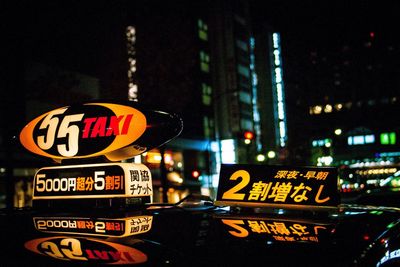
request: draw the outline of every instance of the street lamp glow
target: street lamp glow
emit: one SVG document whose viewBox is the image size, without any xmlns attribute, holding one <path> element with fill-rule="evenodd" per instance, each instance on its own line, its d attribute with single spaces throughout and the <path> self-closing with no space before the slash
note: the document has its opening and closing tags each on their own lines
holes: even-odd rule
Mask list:
<svg viewBox="0 0 400 267">
<path fill-rule="evenodd" d="M 331 148 L 332 144 L 331 142 L 327 142 L 326 144 L 325 142 L 325 147 L 329 148 L 330 146 Z"/>
<path fill-rule="evenodd" d="M 262 162 L 265 161 L 266 158 L 265 155 L 261 154 L 258 154 L 256 159 L 257 159 L 258 162 Z"/>
<path fill-rule="evenodd" d="M 335 129 L 334 133 L 336 134 L 334 135 L 341 135 L 342 133 L 342 129 L 338 129 L 340 128 L 336 129 Z"/>
<path fill-rule="evenodd" d="M 276 153 L 273 151 L 269 151 L 267 154 L 268 158 L 271 159 L 276 157 Z"/>
</svg>

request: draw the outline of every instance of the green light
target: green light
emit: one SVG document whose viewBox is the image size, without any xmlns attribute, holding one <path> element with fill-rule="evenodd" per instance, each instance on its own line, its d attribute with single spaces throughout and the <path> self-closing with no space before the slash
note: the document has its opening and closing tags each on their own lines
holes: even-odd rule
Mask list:
<svg viewBox="0 0 400 267">
<path fill-rule="evenodd" d="M 390 144 L 396 144 L 396 134 L 393 132 L 392 131 L 389 135 Z"/>
<path fill-rule="evenodd" d="M 382 211 L 371 211 L 368 213 L 375 215 L 380 215 L 384 212 Z"/>
<path fill-rule="evenodd" d="M 385 144 L 383 145 L 389 144 L 389 138 L 387 133 L 382 133 L 380 136 L 380 140 L 381 144 Z"/>
<path fill-rule="evenodd" d="M 380 141 L 382 145 L 387 145 L 392 144 L 390 145 L 396 144 L 396 133 L 392 132 L 388 133 L 381 133 L 380 136 Z"/>
<path fill-rule="evenodd" d="M 389 229 L 395 226 L 396 224 L 394 221 L 392 224 L 391 222 L 388 226 L 387 224 L 387 229 Z"/>
</svg>

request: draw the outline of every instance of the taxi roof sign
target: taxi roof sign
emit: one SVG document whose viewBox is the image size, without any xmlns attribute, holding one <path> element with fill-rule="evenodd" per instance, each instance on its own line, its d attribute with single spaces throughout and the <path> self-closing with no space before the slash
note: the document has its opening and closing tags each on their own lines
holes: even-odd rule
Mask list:
<svg viewBox="0 0 400 267">
<path fill-rule="evenodd" d="M 152 182 L 151 171 L 146 165 L 138 163 L 104 163 L 98 164 L 71 165 L 51 167 L 45 167 L 38 170 L 35 175 L 34 180 L 32 197 L 33 207 L 61 206 L 65 203 L 73 203 L 79 200 L 79 205 L 71 205 L 81 209 L 85 203 L 97 202 L 102 199 L 125 200 L 129 203 L 129 200 L 138 200 L 131 204 L 145 204 L 142 202 L 152 202 L 153 191 Z"/>
<path fill-rule="evenodd" d="M 177 115 L 164 112 L 146 109 L 133 102 L 114 103 L 108 102 L 95 102 L 71 105 L 52 110 L 35 118 L 24 127 L 20 134 L 20 142 L 30 152 L 53 159 L 59 162 L 65 159 L 75 159 L 92 158 L 104 156 L 109 161 L 119 161 L 131 158 L 163 144 L 180 134 L 183 126 L 182 121 Z"/>
<path fill-rule="evenodd" d="M 316 167 L 259 165 L 228 164 L 222 164 L 221 169 L 218 189 L 215 204 L 221 206 L 267 207 L 308 208 L 335 207 L 340 204 L 340 199 L 338 191 L 338 173 L 336 168 L 332 167 Z"/>
</svg>

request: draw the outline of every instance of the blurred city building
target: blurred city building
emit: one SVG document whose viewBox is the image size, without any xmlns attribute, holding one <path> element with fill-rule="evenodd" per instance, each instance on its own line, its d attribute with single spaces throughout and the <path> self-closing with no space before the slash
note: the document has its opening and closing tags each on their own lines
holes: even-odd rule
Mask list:
<svg viewBox="0 0 400 267">
<path fill-rule="evenodd" d="M 98 99 L 136 101 L 156 109 L 176 113 L 183 118 L 184 130 L 180 136 L 158 149 L 153 150 L 131 160 L 148 165 L 152 171 L 155 191 L 155 201 L 176 202 L 190 193 L 201 193 L 214 197 L 221 163 L 278 163 L 287 161 L 288 149 L 285 98 L 280 39 L 280 34 L 265 27 L 253 24 L 248 1 L 237 0 L 233 1 L 218 0 L 197 2 L 187 4 L 182 1 L 171 2 L 149 1 L 144 5 L 134 1 L 122 1 L 110 7 L 101 1 L 96 5 L 83 5 L 77 14 L 74 5 L 49 6 L 54 11 L 38 18 L 31 12 L 23 21 L 33 21 L 25 29 L 15 34 L 21 43 L 11 49 L 14 53 L 10 58 L 9 64 L 10 82 L 5 88 L 14 92 L 3 98 L 9 100 L 3 107 L 2 113 L 9 112 L 10 118 L 2 117 L 1 150 L 1 206 L 13 206 L 20 207 L 29 205 L 33 177 L 36 170 L 50 163 L 45 160 L 26 153 L 18 144 L 18 134 L 24 124 L 45 111 L 76 102 Z M 32 4 L 31 9 L 41 8 Z M 87 9 L 93 12 L 82 12 Z"/>
<path fill-rule="evenodd" d="M 387 33 L 380 30 L 362 31 L 351 31 L 332 41 L 332 29 L 324 29 L 324 36 L 315 36 L 306 53 L 293 47 L 300 44 L 289 40 L 302 37 L 303 31 L 284 35 L 255 18 L 248 0 L 217 0 L 186 3 L 185 1 L 120 1 L 112 5 L 103 1 L 92 3 L 43 4 L 29 3 L 24 6 L 15 5 L 14 16 L 10 16 L 6 29 L 5 55 L 1 93 L 0 144 L 0 206 L 29 206 L 33 174 L 39 168 L 50 164 L 48 160 L 26 153 L 18 143 L 18 134 L 25 123 L 45 111 L 75 102 L 103 99 L 137 101 L 145 105 L 181 115 L 185 128 L 179 137 L 164 145 L 132 160 L 146 164 L 151 168 L 154 180 L 155 201 L 175 202 L 190 193 L 198 192 L 214 197 L 221 163 L 288 164 L 338 166 L 341 172 L 340 186 L 343 191 L 356 191 L 388 185 L 398 187 L 400 148 L 398 140 L 399 124 L 396 117 L 400 109 L 398 69 L 399 46 Z"/>
<path fill-rule="evenodd" d="M 329 48 L 322 46 L 323 42 L 330 39 L 319 38 L 320 45 L 316 42 L 315 47 L 310 47 L 304 55 L 297 54 L 298 65 L 292 67 L 293 72 L 288 74 L 297 77 L 291 87 L 298 99 L 292 98 L 293 102 L 287 105 L 291 107 L 290 114 L 296 114 L 295 119 L 290 122 L 292 133 L 290 137 L 296 156 L 296 161 L 305 164 L 324 166 L 337 166 L 340 171 L 340 187 L 343 192 L 358 192 L 381 187 L 399 187 L 400 165 L 399 121 L 396 117 L 400 109 L 399 88 L 399 81 L 395 74 L 399 70 L 397 59 L 399 55 L 399 48 L 392 33 L 379 29 L 375 32 L 372 28 L 371 31 L 351 31 L 351 34 L 342 34 L 342 38 L 331 41 Z M 327 28 L 326 35 L 331 34 L 333 30 Z M 301 134 L 295 134 L 297 128 Z"/>
<path fill-rule="evenodd" d="M 132 100 L 162 109 L 178 113 L 183 118 L 184 128 L 181 136 L 164 146 L 161 151 L 155 150 L 158 161 L 151 164 L 157 182 L 162 180 L 162 169 L 159 165 L 163 152 L 167 170 L 168 195 L 175 197 L 174 201 L 191 192 L 197 192 L 214 197 L 221 163 L 272 163 L 283 162 L 286 158 L 287 134 L 285 100 L 282 64 L 280 49 L 280 35 L 265 27 L 255 32 L 248 1 L 204 1 L 186 5 L 181 2 L 168 3 L 152 2 L 145 7 L 137 6 L 130 15 L 131 23 L 127 28 L 127 35 L 129 63 L 128 77 L 130 81 L 128 97 Z M 140 160 L 148 164 L 148 154 L 144 154 Z M 153 13 L 157 9 L 164 11 L 161 17 Z"/>
</svg>

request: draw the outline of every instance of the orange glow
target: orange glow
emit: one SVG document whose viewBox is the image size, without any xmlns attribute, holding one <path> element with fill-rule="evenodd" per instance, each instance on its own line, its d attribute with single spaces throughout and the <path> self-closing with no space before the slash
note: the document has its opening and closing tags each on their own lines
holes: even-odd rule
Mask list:
<svg viewBox="0 0 400 267">
<path fill-rule="evenodd" d="M 159 164 L 161 161 L 161 154 L 158 152 L 147 152 L 146 156 L 146 160 L 148 163 L 155 164 Z M 173 165 L 173 163 L 172 154 L 168 153 L 165 153 L 164 156 L 164 160 L 165 164 Z"/>
<path fill-rule="evenodd" d="M 254 138 L 254 134 L 252 132 L 248 131 L 247 130 L 244 134 L 245 139 L 250 139 L 250 140 Z"/>
</svg>

